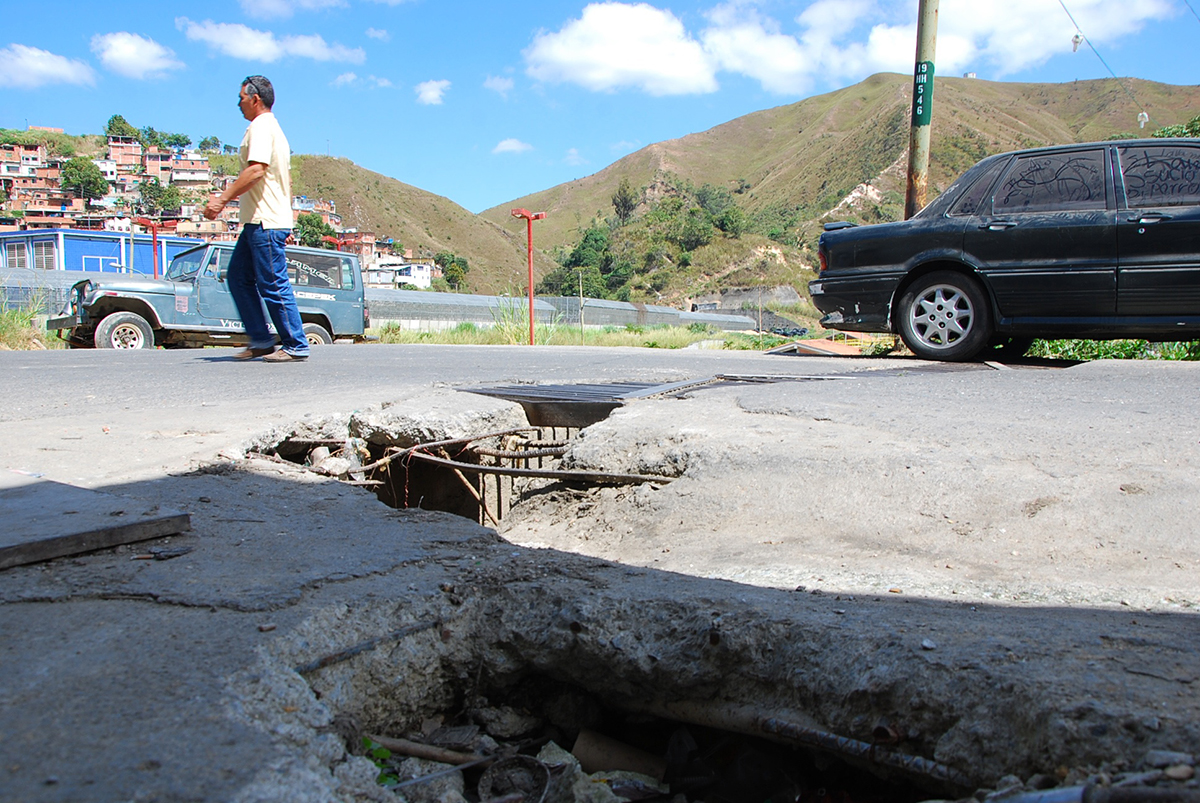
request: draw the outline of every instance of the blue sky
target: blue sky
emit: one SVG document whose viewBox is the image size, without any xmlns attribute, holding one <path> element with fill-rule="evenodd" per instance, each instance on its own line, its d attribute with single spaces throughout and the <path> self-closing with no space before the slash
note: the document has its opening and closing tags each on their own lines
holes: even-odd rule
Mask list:
<svg viewBox="0 0 1200 803">
<path fill-rule="evenodd" d="M 121 114 L 135 126 L 238 144 L 245 125 L 235 105 L 239 82 L 248 74 L 265 74 L 277 87 L 276 111 L 295 152 L 335 155 L 452 200 L 475 212 L 596 171 L 650 143 L 704 130 L 737 117 L 852 84 L 877 71 L 912 72 L 917 0 L 589 2 L 549 0 L 523 4 L 445 0 L 213 0 L 202 4 L 156 0 L 74 1 L 21 6 L 0 31 L 0 127 L 53 126 L 71 133 L 100 133 L 111 114 Z M 1116 74 L 1179 84 L 1199 84 L 1200 0 L 940 0 L 937 74 L 975 73 L 984 80 L 1061 82 L 1110 76 L 1088 41 Z M 1072 36 L 1079 30 L 1087 40 L 1073 53 Z M 1130 106 L 1131 130 L 1138 110 Z"/>
</svg>

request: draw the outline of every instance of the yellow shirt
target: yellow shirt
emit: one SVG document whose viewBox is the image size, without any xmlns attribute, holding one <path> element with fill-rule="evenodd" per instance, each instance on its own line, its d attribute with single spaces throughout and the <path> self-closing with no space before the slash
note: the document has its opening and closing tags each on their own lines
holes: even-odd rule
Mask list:
<svg viewBox="0 0 1200 803">
<path fill-rule="evenodd" d="M 264 177 L 242 195 L 239 207 L 239 219 L 242 224 L 259 223 L 265 229 L 293 229 L 290 181 L 290 146 L 275 116 L 268 111 L 256 117 L 247 128 L 239 151 L 242 170 L 252 161 L 268 166 Z"/>
</svg>

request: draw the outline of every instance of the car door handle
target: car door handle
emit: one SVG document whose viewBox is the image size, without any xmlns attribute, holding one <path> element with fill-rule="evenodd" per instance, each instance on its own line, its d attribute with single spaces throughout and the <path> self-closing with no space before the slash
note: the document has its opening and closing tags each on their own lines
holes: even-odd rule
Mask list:
<svg viewBox="0 0 1200 803">
<path fill-rule="evenodd" d="M 981 224 L 979 228 L 994 231 L 1002 231 L 1017 226 L 1017 222 L 1007 221 L 992 221 L 992 222 Z"/>
<path fill-rule="evenodd" d="M 1131 215 L 1128 219 L 1131 222 L 1135 222 L 1141 224 L 1151 224 L 1166 220 L 1171 220 L 1170 216 L 1159 213 L 1143 213 Z"/>
</svg>

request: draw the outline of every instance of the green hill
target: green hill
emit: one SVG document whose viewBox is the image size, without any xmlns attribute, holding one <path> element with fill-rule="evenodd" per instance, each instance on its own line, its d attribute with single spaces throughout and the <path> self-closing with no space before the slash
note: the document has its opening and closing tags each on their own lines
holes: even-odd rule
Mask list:
<svg viewBox="0 0 1200 803">
<path fill-rule="evenodd" d="M 672 182 L 707 183 L 730 191 L 752 222 L 749 235 L 738 246 L 724 245 L 732 279 L 746 279 L 746 266 L 762 265 L 763 235 L 794 251 L 809 263 L 821 219 L 837 207 L 837 217 L 873 221 L 899 218 L 903 204 L 911 81 L 906 75 L 877 74 L 856 85 L 792 104 L 746 115 L 709 130 L 645 147 L 595 174 L 493 207 L 480 215 L 514 234 L 519 228 L 507 211 L 519 206 L 549 213 L 539 225 L 539 240 L 548 249 L 570 250 L 593 221 L 613 217 L 612 198 L 623 178 L 640 191 L 641 202 L 634 216 L 654 209 Z M 987 154 L 1044 144 L 1088 141 L 1150 133 L 1157 127 L 1187 121 L 1200 110 L 1200 87 L 1168 85 L 1134 79 L 1085 81 L 1063 84 L 998 83 L 964 78 L 938 78 L 935 92 L 930 174 L 930 194 L 940 192 L 962 171 Z M 681 282 L 657 282 L 668 297 L 696 287 L 697 276 L 688 275 L 686 289 Z M 1139 133 L 1131 93 L 1153 121 Z"/>
<path fill-rule="evenodd" d="M 413 251 L 414 256 L 431 256 L 442 251 L 449 251 L 467 259 L 470 269 L 466 277 L 469 291 L 475 293 L 521 292 L 527 283 L 527 255 L 524 230 L 509 232 L 444 198 L 366 169 L 348 160 L 323 156 L 298 155 L 292 161 L 292 189 L 294 194 L 334 200 L 344 226 L 372 232 L 379 238 L 389 237 Z M 555 267 L 555 263 L 541 253 L 535 253 L 535 273 L 541 275 Z"/>
</svg>

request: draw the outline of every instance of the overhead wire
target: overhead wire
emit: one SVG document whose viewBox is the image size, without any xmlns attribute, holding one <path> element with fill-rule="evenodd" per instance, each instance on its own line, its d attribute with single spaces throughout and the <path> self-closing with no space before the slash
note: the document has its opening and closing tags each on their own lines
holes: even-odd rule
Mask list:
<svg viewBox="0 0 1200 803">
<path fill-rule="evenodd" d="M 1198 21 L 1200 21 L 1200 14 L 1197 13 L 1195 8 L 1191 4 L 1188 0 L 1183 0 L 1184 4 L 1189 8 Z"/>
<path fill-rule="evenodd" d="M 1154 122 L 1131 91 L 1118 77 L 1110 66 L 1083 31 L 1065 4 L 1064 0 L 1057 0 L 1076 29 L 1077 33 L 1097 57 L 1113 78 L 1142 114 L 1145 114 L 1148 122 Z"/>
</svg>

